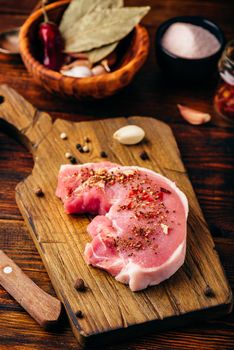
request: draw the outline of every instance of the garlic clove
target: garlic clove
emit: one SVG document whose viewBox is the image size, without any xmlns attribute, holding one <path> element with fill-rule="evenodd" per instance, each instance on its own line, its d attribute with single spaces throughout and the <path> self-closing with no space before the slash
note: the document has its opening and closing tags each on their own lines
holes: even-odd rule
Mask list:
<svg viewBox="0 0 234 350">
<path fill-rule="evenodd" d="M 196 125 L 198 125 L 209 122 L 211 119 L 211 115 L 207 113 L 201 112 L 185 106 L 178 104 L 177 105 L 177 106 L 179 110 L 182 117 L 191 124 Z"/>
<path fill-rule="evenodd" d="M 107 72 L 105 68 L 101 65 L 97 65 L 93 67 L 92 70 L 93 75 L 97 76 L 99 75 L 106 74 Z"/>
<path fill-rule="evenodd" d="M 77 66 L 85 66 L 91 69 L 91 62 L 89 60 L 85 60 L 78 59 L 74 61 L 61 67 L 62 72 L 63 71 L 66 71 L 71 69 Z"/>
<path fill-rule="evenodd" d="M 68 70 L 61 70 L 60 73 L 64 75 L 64 76 L 80 78 L 91 77 L 92 75 L 92 71 L 86 66 L 76 66 Z"/>
<path fill-rule="evenodd" d="M 129 145 L 130 145 L 136 144 L 143 140 L 144 136 L 145 138 L 145 133 L 143 129 L 141 127 L 134 125 L 128 125 L 119 129 L 113 134 L 113 138 L 115 139 L 122 144 Z"/>
<path fill-rule="evenodd" d="M 109 66 L 108 61 L 109 60 L 105 59 L 101 61 L 101 65 L 104 67 L 107 72 L 111 72 L 111 70 Z"/>
</svg>

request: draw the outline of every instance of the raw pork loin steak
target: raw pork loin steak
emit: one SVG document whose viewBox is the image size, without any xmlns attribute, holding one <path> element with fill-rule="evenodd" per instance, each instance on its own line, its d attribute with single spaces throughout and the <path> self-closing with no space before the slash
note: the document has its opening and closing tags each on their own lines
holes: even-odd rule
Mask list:
<svg viewBox="0 0 234 350">
<path fill-rule="evenodd" d="M 92 238 L 91 242 L 86 245 L 85 256 L 87 263 L 106 270 L 114 276 L 116 280 L 129 285 L 132 291 L 137 291 L 159 283 L 168 278 L 177 271 L 184 262 L 186 249 L 186 223 L 188 212 L 188 204 L 186 196 L 177 187 L 173 182 L 159 174 L 148 169 L 134 166 L 122 166 L 108 162 L 90 163 L 80 165 L 62 165 L 59 174 L 56 195 L 63 200 L 66 213 L 87 213 L 98 214 L 88 226 L 88 232 Z"/>
</svg>

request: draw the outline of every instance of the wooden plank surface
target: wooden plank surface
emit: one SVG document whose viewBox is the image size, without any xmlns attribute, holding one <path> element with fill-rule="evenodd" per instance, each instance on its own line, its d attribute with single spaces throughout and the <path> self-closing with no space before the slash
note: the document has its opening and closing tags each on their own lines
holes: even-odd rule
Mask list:
<svg viewBox="0 0 234 350">
<path fill-rule="evenodd" d="M 148 61 L 131 85 L 117 96 L 105 101 L 89 104 L 65 102 L 48 94 L 35 84 L 27 73 L 21 61 L 0 57 L 0 83 L 8 83 L 37 107 L 50 113 L 54 119 L 58 117 L 70 120 L 88 120 L 105 116 L 134 115 L 138 114 L 154 116 L 169 123 L 173 129 L 183 160 L 212 233 L 216 248 L 226 271 L 230 284 L 234 288 L 234 276 L 233 253 L 234 248 L 233 233 L 233 219 L 234 195 L 233 167 L 234 161 L 233 126 L 213 116 L 212 98 L 215 91 L 217 80 L 211 80 L 197 87 L 192 85 L 185 88 L 165 79 L 161 74 L 155 61 L 153 44 L 155 30 L 161 22 L 173 16 L 187 14 L 202 14 L 220 25 L 228 39 L 232 38 L 234 29 L 233 12 L 234 3 L 228 0 L 221 1 L 211 0 L 200 1 L 190 0 L 150 0 L 146 2 L 154 8 L 144 21 L 150 33 L 151 41 L 151 49 Z M 33 165 L 32 157 L 24 148 L 0 130 L 0 245 L 24 270 L 37 284 L 49 293 L 54 293 L 49 279 L 42 262 L 34 246 L 15 203 L 15 185 L 29 174 Z M 108 349 L 131 350 L 160 349 L 234 349 L 234 313 L 215 321 L 195 323 L 191 326 L 172 331 L 152 332 L 150 336 L 138 337 L 134 340 L 109 347 Z M 57 332 L 52 333 L 44 332 L 18 305 L 4 290 L 0 288 L 0 349 L 77 349 L 77 343 L 66 321 Z M 0 29 L 6 29 L 22 23 L 34 5 L 32 1 L 0 0 Z M 178 101 L 211 113 L 214 118 L 209 125 L 194 127 L 189 125 L 180 118 L 176 108 Z M 140 5 L 140 0 L 125 0 L 128 5 Z"/>
<path fill-rule="evenodd" d="M 216 317 L 231 311 L 232 303 L 232 295 L 216 253 L 212 239 L 184 167 L 172 132 L 166 124 L 151 118 L 143 117 L 133 117 L 74 123 L 58 119 L 53 123 L 48 115 L 38 111 L 13 90 L 6 86 L 0 86 L 0 94 L 4 100 L 0 107 L 0 117 L 19 133 L 19 137 L 33 153 L 35 162 L 31 175 L 16 186 L 16 200 L 36 246 L 46 267 L 54 287 L 65 307 L 74 333 L 81 343 L 95 344 L 111 341 L 117 337 L 128 337 L 135 332 L 136 325 L 139 333 L 148 329 L 154 329 L 181 324 L 188 320 Z M 83 254 L 84 246 L 90 240 L 85 230 L 89 221 L 88 217 L 67 216 L 60 201 L 55 196 L 59 166 L 67 161 L 64 154 L 68 151 L 77 156 L 80 163 L 101 161 L 100 150 L 106 150 L 109 160 L 121 164 L 145 166 L 158 172 L 174 181 L 187 195 L 190 208 L 188 223 L 188 243 L 186 263 L 172 278 L 158 286 L 150 288 L 138 293 L 132 293 L 129 288 L 117 282 L 105 272 L 86 266 Z M 127 124 L 136 124 L 144 128 L 147 136 L 146 141 L 139 145 L 127 147 L 113 141 L 112 134 L 120 127 Z M 81 143 L 86 135 L 91 139 L 91 152 L 80 154 L 76 149 L 76 144 Z M 77 293 L 73 285 L 77 277 L 83 278 L 88 287 L 87 293 Z M 33 190 L 38 186 L 42 188 L 46 196 L 36 197 Z M 142 161 L 139 155 L 145 149 L 150 156 L 150 161 Z M 61 140 L 59 134 L 64 131 L 68 136 L 68 140 Z M 205 292 L 208 285 L 214 293 L 210 298 Z M 80 320 L 76 316 L 77 310 L 82 310 L 84 317 Z"/>
</svg>

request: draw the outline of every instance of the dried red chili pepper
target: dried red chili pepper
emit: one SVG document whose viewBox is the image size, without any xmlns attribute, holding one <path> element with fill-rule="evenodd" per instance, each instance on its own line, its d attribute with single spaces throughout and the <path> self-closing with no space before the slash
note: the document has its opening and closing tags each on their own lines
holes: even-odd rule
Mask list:
<svg viewBox="0 0 234 350">
<path fill-rule="evenodd" d="M 59 70 L 63 63 L 63 40 L 59 29 L 55 23 L 49 21 L 47 14 L 44 7 L 45 1 L 42 1 L 42 7 L 44 15 L 44 22 L 40 24 L 39 33 L 38 32 L 40 42 L 41 42 L 43 53 L 42 60 L 44 66 L 50 69 L 55 70 Z"/>
</svg>

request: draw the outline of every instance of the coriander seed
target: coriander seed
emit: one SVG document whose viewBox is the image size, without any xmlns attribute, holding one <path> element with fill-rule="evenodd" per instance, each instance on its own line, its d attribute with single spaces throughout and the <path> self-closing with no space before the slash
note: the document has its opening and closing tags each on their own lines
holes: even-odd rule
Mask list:
<svg viewBox="0 0 234 350">
<path fill-rule="evenodd" d="M 89 148 L 86 144 L 84 147 L 83 145 L 83 150 L 85 153 L 89 152 Z"/>
<path fill-rule="evenodd" d="M 60 138 L 64 140 L 67 139 L 67 134 L 64 132 L 63 132 L 60 134 Z"/>
<path fill-rule="evenodd" d="M 66 152 L 65 155 L 65 156 L 67 159 L 71 159 L 72 158 L 72 154 L 70 152 Z"/>
<path fill-rule="evenodd" d="M 84 291 L 86 289 L 83 279 L 79 278 L 77 278 L 76 282 L 75 280 L 74 288 L 78 291 Z"/>
</svg>

